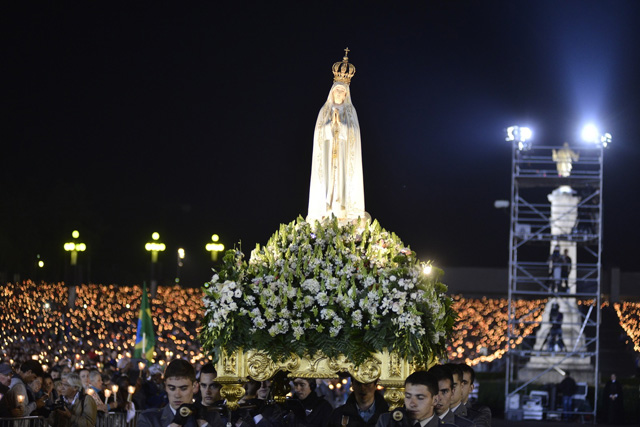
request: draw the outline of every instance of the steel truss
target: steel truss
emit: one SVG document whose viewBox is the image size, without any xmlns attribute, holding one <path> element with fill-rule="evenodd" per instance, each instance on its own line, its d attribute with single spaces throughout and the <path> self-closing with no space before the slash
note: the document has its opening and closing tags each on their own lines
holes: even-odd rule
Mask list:
<svg viewBox="0 0 640 427">
<path fill-rule="evenodd" d="M 571 369 L 571 375 L 579 383 L 585 382 L 590 386 L 597 386 L 598 381 L 602 231 L 603 147 L 595 145 L 573 149 L 579 153 L 579 159 L 570 162 L 570 176 L 561 176 L 552 153 L 563 148 L 556 146 L 524 146 L 514 140 L 512 148 L 512 178 L 510 208 L 510 258 L 509 262 L 507 371 L 505 385 L 505 415 L 507 419 L 527 419 L 527 408 L 524 403 L 532 394 L 545 397 L 547 401 L 536 407 L 536 414 L 549 419 L 560 418 L 562 414 L 562 401 L 555 398 L 553 384 L 559 383 L 565 371 Z M 567 283 L 569 290 L 565 292 L 551 274 L 550 255 L 554 247 L 570 250 L 572 255 L 571 273 Z M 579 387 L 584 390 L 582 403 L 574 396 L 574 416 L 595 421 L 597 392 L 586 399 L 586 387 Z M 541 304 L 548 304 L 543 314 L 532 320 L 530 312 L 516 310 L 516 300 L 539 300 Z M 561 339 L 551 333 L 553 323 L 548 309 L 555 303 L 565 311 Z M 552 204 L 550 195 L 554 190 L 572 202 L 563 205 L 556 198 Z M 525 325 L 537 324 L 531 335 L 519 336 Z M 520 406 L 513 404 L 519 398 Z M 577 377 L 573 367 L 578 367 Z"/>
</svg>

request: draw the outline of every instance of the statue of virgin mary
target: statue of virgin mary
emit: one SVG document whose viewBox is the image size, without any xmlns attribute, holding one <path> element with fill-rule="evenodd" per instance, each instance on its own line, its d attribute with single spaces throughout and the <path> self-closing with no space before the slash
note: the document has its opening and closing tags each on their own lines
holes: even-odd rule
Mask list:
<svg viewBox="0 0 640 427">
<path fill-rule="evenodd" d="M 334 215 L 341 221 L 351 221 L 368 216 L 365 211 L 360 131 L 357 114 L 351 100 L 349 84 L 355 72 L 355 67 L 348 62 L 348 49 L 345 49 L 345 55 L 342 62 L 338 62 L 333 65 L 334 81 L 325 104 L 319 112 L 314 132 L 311 178 L 307 221 L 320 220 Z"/>
</svg>

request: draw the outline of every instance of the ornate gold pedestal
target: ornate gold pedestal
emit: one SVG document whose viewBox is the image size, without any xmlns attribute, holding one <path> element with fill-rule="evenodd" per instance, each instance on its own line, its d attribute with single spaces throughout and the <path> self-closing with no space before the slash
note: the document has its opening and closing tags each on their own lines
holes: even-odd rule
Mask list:
<svg viewBox="0 0 640 427">
<path fill-rule="evenodd" d="M 375 354 L 361 365 L 357 367 L 345 356 L 334 358 L 327 357 L 322 354 L 317 354 L 313 357 L 301 357 L 292 354 L 288 359 L 275 361 L 263 352 L 251 350 L 245 351 L 239 350 L 228 355 L 225 351 L 216 366 L 218 374 L 217 381 L 223 385 L 221 392 L 222 397 L 227 399 L 227 406 L 234 411 L 238 406 L 238 401 L 245 392 L 241 385 L 250 378 L 257 381 L 263 381 L 271 379 L 279 372 L 285 372 L 288 378 L 312 378 L 329 379 L 338 378 L 340 373 L 347 373 L 360 382 L 367 383 L 379 380 L 379 384 L 385 388 L 385 398 L 392 409 L 402 405 L 404 397 L 404 382 L 407 376 L 416 370 L 427 368 L 435 363 L 432 359 L 427 367 L 418 367 L 399 357 L 394 353 L 384 352 Z M 275 395 L 276 401 L 284 401 L 285 396 Z"/>
</svg>

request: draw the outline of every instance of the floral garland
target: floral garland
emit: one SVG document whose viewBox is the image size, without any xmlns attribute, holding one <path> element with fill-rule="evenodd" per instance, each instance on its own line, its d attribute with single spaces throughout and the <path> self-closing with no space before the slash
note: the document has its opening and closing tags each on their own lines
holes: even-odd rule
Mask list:
<svg viewBox="0 0 640 427">
<path fill-rule="evenodd" d="M 223 348 L 229 353 L 240 348 L 265 351 L 273 360 L 283 360 L 293 353 L 300 356 L 313 355 L 319 351 L 330 357 L 346 355 L 358 366 L 374 353 L 387 349 L 419 365 L 425 365 L 430 358 L 444 356 L 446 347 L 445 340 L 450 337 L 456 316 L 451 307 L 452 300 L 444 294 L 448 288 L 437 280 L 443 272 L 434 268 L 429 275 L 423 271 L 427 264 L 417 260 L 414 252 L 404 246 L 396 235 L 381 228 L 376 220 L 372 223 L 340 225 L 336 217 L 312 224 L 300 218 L 288 224 L 282 224 L 264 247 L 257 246 L 247 263 L 241 250 L 230 250 L 225 254 L 222 267 L 204 287 L 205 320 L 199 336 L 203 346 L 217 361 Z"/>
</svg>

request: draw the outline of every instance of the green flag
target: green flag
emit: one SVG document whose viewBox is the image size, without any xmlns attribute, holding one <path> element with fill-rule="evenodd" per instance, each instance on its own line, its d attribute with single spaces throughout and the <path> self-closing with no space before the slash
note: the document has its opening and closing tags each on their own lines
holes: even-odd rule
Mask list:
<svg viewBox="0 0 640 427">
<path fill-rule="evenodd" d="M 155 344 L 155 338 L 149 303 L 147 295 L 146 284 L 144 282 L 143 287 L 142 300 L 140 308 L 134 352 L 134 358 L 142 358 L 151 362 L 153 360 L 153 356 Z"/>
</svg>

